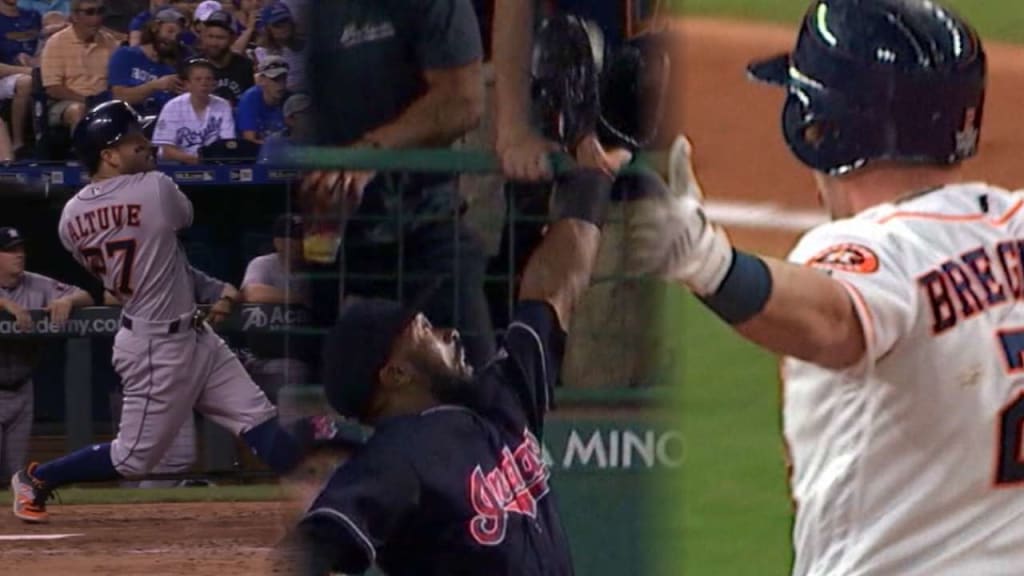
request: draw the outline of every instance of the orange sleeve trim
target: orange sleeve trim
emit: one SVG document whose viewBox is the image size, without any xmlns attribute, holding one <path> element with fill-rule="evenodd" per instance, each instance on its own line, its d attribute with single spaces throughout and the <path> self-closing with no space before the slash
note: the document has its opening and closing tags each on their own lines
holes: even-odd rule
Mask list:
<svg viewBox="0 0 1024 576">
<path fill-rule="evenodd" d="M 921 219 L 937 221 L 954 222 L 970 222 L 985 221 L 991 225 L 996 226 L 1001 226 L 1011 219 L 1020 209 L 1024 204 L 1024 200 L 1018 200 L 1004 213 L 998 217 L 993 219 L 988 218 L 983 214 L 957 215 L 933 213 L 921 212 L 895 212 L 878 220 L 878 224 L 883 224 L 891 220 L 904 218 L 911 219 Z"/>
<path fill-rule="evenodd" d="M 876 339 L 873 315 L 862 294 L 858 288 L 852 284 L 842 279 L 833 278 L 839 282 L 850 295 L 861 321 L 865 336 L 866 354 L 871 354 L 876 348 Z"/>
</svg>

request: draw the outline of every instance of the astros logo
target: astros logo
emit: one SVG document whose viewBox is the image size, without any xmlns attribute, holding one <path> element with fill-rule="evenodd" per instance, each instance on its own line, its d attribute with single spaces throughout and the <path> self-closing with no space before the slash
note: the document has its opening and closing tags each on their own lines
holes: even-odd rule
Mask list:
<svg viewBox="0 0 1024 576">
<path fill-rule="evenodd" d="M 810 266 L 866 274 L 873 273 L 879 269 L 879 259 L 872 250 L 860 244 L 847 243 L 830 247 L 814 256 L 806 264 Z"/>
</svg>

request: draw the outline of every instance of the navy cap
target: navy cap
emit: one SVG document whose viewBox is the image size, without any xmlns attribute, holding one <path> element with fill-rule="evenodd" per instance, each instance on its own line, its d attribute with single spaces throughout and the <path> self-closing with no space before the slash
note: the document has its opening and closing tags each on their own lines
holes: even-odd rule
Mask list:
<svg viewBox="0 0 1024 576">
<path fill-rule="evenodd" d="M 365 415 L 371 396 L 379 381 L 379 372 L 386 364 L 391 354 L 395 341 L 416 315 L 416 311 L 397 302 L 383 299 L 352 300 L 344 306 L 337 322 L 324 341 L 322 379 L 326 396 L 332 408 L 344 417 L 362 419 Z"/>
<path fill-rule="evenodd" d="M 280 22 L 291 21 L 293 20 L 291 12 L 286 4 L 279 1 L 263 8 L 260 15 L 260 19 L 263 24 L 275 24 Z"/>
<path fill-rule="evenodd" d="M 24 244 L 24 239 L 16 228 L 10 227 L 0 227 L 0 251 L 8 250 L 20 245 Z"/>
<path fill-rule="evenodd" d="M 302 239 L 304 236 L 304 224 L 301 216 L 292 214 L 282 214 L 275 219 L 273 226 L 273 238 L 280 238 Z"/>
</svg>

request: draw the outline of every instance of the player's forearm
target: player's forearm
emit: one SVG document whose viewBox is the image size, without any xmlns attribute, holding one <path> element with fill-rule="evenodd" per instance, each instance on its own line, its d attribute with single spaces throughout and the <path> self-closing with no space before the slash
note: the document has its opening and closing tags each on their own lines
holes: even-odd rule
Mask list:
<svg viewBox="0 0 1024 576">
<path fill-rule="evenodd" d="M 385 148 L 396 148 L 434 146 L 447 146 L 477 126 L 483 114 L 484 104 L 482 68 L 479 61 L 457 69 L 429 73 L 435 77 L 427 92 L 407 108 L 398 118 L 364 135 L 364 139 L 378 143 Z"/>
<path fill-rule="evenodd" d="M 531 256 L 524 271 L 518 300 L 525 301 L 531 300 L 548 302 L 555 311 L 563 330 L 568 330 L 575 305 L 588 286 L 600 243 L 600 229 L 591 222 L 573 219 L 565 219 L 552 223 L 540 245 Z"/>
<path fill-rule="evenodd" d="M 51 99 L 59 101 L 71 101 L 84 103 L 86 99 L 85 95 L 79 93 L 63 85 L 58 85 L 49 86 L 45 88 L 47 94 Z"/>
<path fill-rule="evenodd" d="M 141 31 L 130 31 L 129 36 L 129 46 L 137 46 L 141 45 Z"/>
<path fill-rule="evenodd" d="M 232 45 L 231 48 L 232 52 L 240 55 L 244 55 L 251 41 L 254 27 L 248 27 L 243 31 Z"/>
<path fill-rule="evenodd" d="M 501 24 L 493 29 L 493 65 L 495 70 L 496 128 L 499 149 L 514 133 L 530 129 L 528 108 L 530 76 L 530 56 L 534 37 L 533 28 L 535 13 L 535 0 L 497 0 L 495 7 L 494 21 Z"/>
<path fill-rule="evenodd" d="M 854 365 L 863 357 L 866 347 L 863 330 L 853 302 L 848 292 L 839 282 L 817 270 L 777 260 L 765 258 L 765 262 L 771 275 L 771 294 L 760 313 L 748 320 L 734 326 L 739 333 L 749 340 L 778 354 L 795 357 L 830 369 L 843 369 Z"/>
</svg>

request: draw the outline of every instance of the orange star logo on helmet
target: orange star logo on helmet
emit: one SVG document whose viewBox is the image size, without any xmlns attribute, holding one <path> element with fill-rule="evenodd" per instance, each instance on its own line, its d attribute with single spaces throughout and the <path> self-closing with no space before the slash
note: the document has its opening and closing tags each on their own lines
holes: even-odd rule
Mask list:
<svg viewBox="0 0 1024 576">
<path fill-rule="evenodd" d="M 807 265 L 814 267 L 866 274 L 875 273 L 879 267 L 879 260 L 876 254 L 866 246 L 852 243 L 844 243 L 827 248 L 808 260 Z"/>
</svg>

